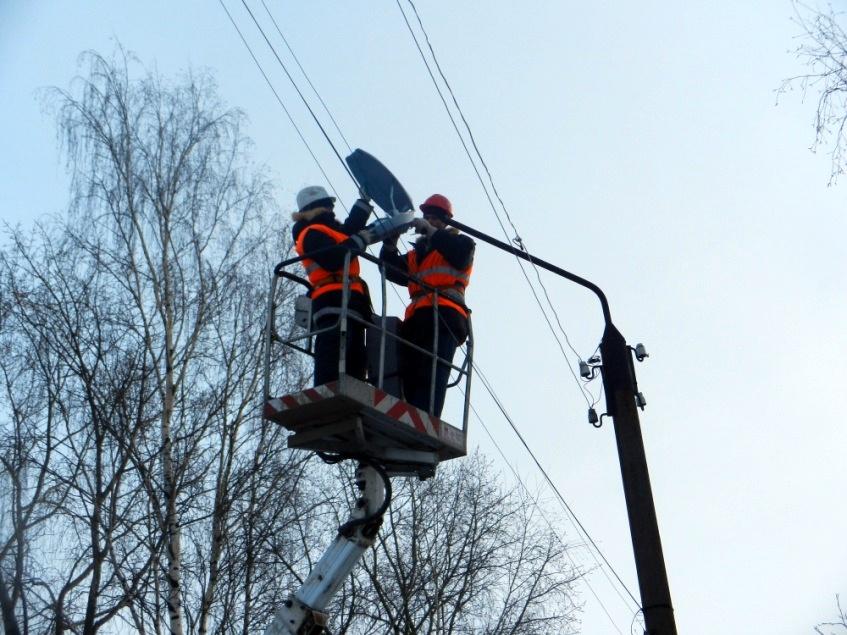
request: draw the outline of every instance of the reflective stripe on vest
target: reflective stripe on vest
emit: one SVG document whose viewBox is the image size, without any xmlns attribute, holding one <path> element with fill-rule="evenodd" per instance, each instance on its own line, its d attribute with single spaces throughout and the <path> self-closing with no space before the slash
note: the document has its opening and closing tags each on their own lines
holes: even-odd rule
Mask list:
<svg viewBox="0 0 847 635">
<path fill-rule="evenodd" d="M 441 253 L 436 250 L 431 251 L 418 266 L 416 251 L 412 250 L 407 255 L 408 271 L 428 286 L 433 287 L 438 291 L 438 305 L 453 308 L 467 318 L 468 312 L 464 304 L 464 294 L 465 288 L 468 284 L 472 270 L 472 265 L 463 270 L 451 266 Z M 434 293 L 414 280 L 409 280 L 408 288 L 412 301 L 407 308 L 405 316 L 407 320 L 417 309 L 433 305 Z"/>
<path fill-rule="evenodd" d="M 323 268 L 311 258 L 304 257 L 302 263 L 312 287 L 311 297 L 314 299 L 328 292 L 343 289 L 343 271 L 330 271 Z M 305 256 L 305 235 L 312 230 L 318 231 L 328 236 L 337 244 L 344 242 L 350 236 L 322 224 L 314 224 L 304 228 L 299 235 L 295 243 L 295 250 L 300 257 Z M 359 276 L 360 270 L 359 260 L 355 257 L 351 257 L 349 269 L 350 290 L 365 294 L 364 286 Z"/>
</svg>

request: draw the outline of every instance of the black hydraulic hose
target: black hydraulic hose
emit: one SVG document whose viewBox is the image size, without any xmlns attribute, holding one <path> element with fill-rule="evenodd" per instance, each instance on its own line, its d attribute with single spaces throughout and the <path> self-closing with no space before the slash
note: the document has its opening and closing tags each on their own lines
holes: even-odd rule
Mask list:
<svg viewBox="0 0 847 635">
<path fill-rule="evenodd" d="M 325 463 L 331 465 L 337 464 L 341 462 L 347 458 L 342 455 L 338 454 L 334 454 L 320 451 L 316 451 L 315 454 Z"/>
<path fill-rule="evenodd" d="M 355 527 L 366 525 L 376 522 L 381 523 L 382 517 L 387 510 L 391 502 L 392 496 L 392 491 L 390 478 L 382 465 L 366 460 L 362 460 L 359 462 L 374 468 L 383 480 L 385 489 L 385 498 L 382 505 L 371 515 L 358 519 L 354 519 L 345 523 L 338 528 L 338 533 L 342 535 L 348 536 Z"/>
</svg>

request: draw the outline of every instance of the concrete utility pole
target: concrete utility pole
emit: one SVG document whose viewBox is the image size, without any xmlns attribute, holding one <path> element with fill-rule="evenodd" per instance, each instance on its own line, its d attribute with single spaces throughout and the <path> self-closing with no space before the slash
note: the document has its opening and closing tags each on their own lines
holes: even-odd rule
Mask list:
<svg viewBox="0 0 847 635">
<path fill-rule="evenodd" d="M 458 229 L 500 249 L 589 289 L 599 297 L 603 311 L 605 328 L 600 346 L 602 361 L 602 373 L 607 403 L 607 414 L 613 418 L 620 465 L 638 578 L 642 609 L 647 635 L 677 635 L 667 576 L 636 403 L 637 387 L 632 360 L 632 352 L 625 339 L 612 322 L 608 302 L 602 290 L 595 284 L 452 219 L 446 222 Z"/>
<path fill-rule="evenodd" d="M 641 597 L 647 635 L 677 635 L 660 536 L 635 398 L 637 392 L 631 352 L 622 335 L 611 322 L 607 322 L 600 347 L 601 351 L 604 387 L 606 393 L 607 413 L 613 417 L 614 427 Z"/>
</svg>

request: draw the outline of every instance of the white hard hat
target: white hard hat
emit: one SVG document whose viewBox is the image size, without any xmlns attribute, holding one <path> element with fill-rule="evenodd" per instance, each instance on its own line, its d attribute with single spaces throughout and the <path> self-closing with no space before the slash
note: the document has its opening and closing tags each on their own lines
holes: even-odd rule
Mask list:
<svg viewBox="0 0 847 635">
<path fill-rule="evenodd" d="M 328 199 L 334 202 L 336 199 L 328 194 L 328 192 L 321 186 L 309 186 L 300 190 L 296 198 L 299 212 L 309 205 L 319 200 Z"/>
</svg>

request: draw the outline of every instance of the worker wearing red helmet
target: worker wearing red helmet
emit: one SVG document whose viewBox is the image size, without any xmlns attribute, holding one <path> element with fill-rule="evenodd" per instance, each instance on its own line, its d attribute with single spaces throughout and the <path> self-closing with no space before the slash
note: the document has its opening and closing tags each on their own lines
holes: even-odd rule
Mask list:
<svg viewBox="0 0 847 635">
<path fill-rule="evenodd" d="M 451 364 L 457 347 L 467 338 L 469 310 L 465 302 L 465 292 L 472 270 L 475 242 L 445 222 L 453 216 L 452 203 L 442 194 L 433 194 L 419 206 L 424 218 L 413 220 L 413 226 L 421 235 L 409 252 L 401 256 L 396 245 L 396 237 L 384 242 L 380 257 L 388 264 L 387 277 L 391 281 L 409 288 L 410 300 L 401 329 L 401 336 L 425 350 L 434 351 L 437 332 L 437 356 Z M 401 362 L 404 397 L 408 402 L 437 416 L 441 416 L 451 367 L 445 362 L 437 364 L 434 380 L 434 395 L 431 402 L 432 368 L 432 356 L 404 346 Z M 410 279 L 409 275 L 414 276 L 423 283 Z M 437 303 L 437 323 L 434 314 Z"/>
</svg>

